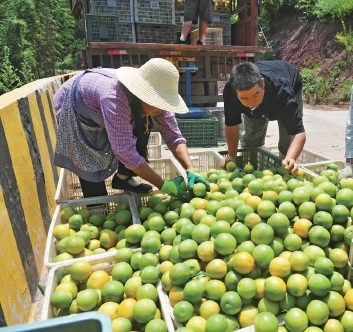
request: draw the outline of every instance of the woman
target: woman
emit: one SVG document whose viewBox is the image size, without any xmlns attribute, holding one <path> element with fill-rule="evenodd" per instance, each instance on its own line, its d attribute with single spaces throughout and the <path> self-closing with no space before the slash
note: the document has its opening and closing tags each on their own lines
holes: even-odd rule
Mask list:
<svg viewBox="0 0 353 332">
<path fill-rule="evenodd" d="M 111 187 L 137 193 L 146 193 L 152 190 L 152 186 L 138 182 L 132 177 L 139 176 L 154 185 L 165 193 L 173 196 L 184 197 L 187 192 L 180 187 L 183 178 L 179 177 L 166 181 L 150 168 L 147 162 L 147 145 L 153 118 L 167 146 L 187 171 L 189 189 L 196 182 L 203 182 L 208 186 L 207 181 L 193 171 L 193 165 L 190 159 L 185 139 L 178 128 L 174 113 L 185 113 L 189 110 L 178 92 L 179 73 L 173 64 L 164 59 L 153 58 L 137 69 L 132 67 L 121 67 L 117 70 L 105 68 L 87 70 L 73 77 L 63 84 L 55 95 L 54 102 L 58 121 L 57 142 L 54 158 L 54 164 L 72 171 L 79 177 L 84 197 L 108 195 L 104 180 L 114 174 Z"/>
</svg>

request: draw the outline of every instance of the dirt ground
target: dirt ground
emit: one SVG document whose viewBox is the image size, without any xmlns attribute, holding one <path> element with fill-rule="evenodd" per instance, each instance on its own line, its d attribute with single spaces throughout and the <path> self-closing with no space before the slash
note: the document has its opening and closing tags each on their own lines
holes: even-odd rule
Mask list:
<svg viewBox="0 0 353 332">
<path fill-rule="evenodd" d="M 321 23 L 317 21 L 306 22 L 302 22 L 296 17 L 283 17 L 274 23 L 271 31 L 265 33 L 266 39 L 271 42 L 277 58 L 288 61 L 299 67 L 309 67 L 314 63 L 320 63 L 319 73 L 325 77 L 329 77 L 340 62 L 344 63 L 347 59 L 347 53 L 344 46 L 335 40 L 335 35 L 343 30 L 342 23 Z M 348 78 L 352 80 L 353 70 L 350 66 L 336 78 L 330 94 L 339 94 L 341 90 L 341 86 Z M 346 108 L 348 103 L 344 102 L 333 106 L 338 108 Z M 353 25 L 353 19 L 345 22 L 346 27 Z M 319 105 L 319 109 L 328 109 L 323 105 Z M 317 105 L 309 105 L 314 109 Z"/>
</svg>

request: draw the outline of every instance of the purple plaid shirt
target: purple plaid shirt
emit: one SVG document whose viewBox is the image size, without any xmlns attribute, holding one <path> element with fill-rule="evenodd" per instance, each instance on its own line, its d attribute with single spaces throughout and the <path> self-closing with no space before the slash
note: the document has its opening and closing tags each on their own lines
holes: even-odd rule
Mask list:
<svg viewBox="0 0 353 332">
<path fill-rule="evenodd" d="M 106 76 L 90 72 L 82 77 L 79 84 L 79 91 L 85 104 L 94 110 L 103 117 L 108 137 L 115 155 L 126 167 L 133 170 L 143 164 L 146 160 L 136 151 L 136 138 L 133 134 L 132 129 L 132 115 L 128 100 L 122 89 L 122 85 L 117 79 L 113 79 Z M 187 143 L 179 129 L 175 118 L 174 113 L 167 111 L 153 117 L 157 125 L 165 144 L 170 148 L 182 143 Z M 65 82 L 55 95 L 54 102 L 57 118 L 59 117 L 66 90 L 70 87 L 73 81 L 74 77 Z M 115 72 L 115 69 L 104 69 Z"/>
</svg>

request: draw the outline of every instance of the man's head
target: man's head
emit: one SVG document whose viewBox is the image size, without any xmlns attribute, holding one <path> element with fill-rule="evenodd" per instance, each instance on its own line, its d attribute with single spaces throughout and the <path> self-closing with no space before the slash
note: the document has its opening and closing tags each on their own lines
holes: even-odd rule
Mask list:
<svg viewBox="0 0 353 332">
<path fill-rule="evenodd" d="M 230 83 L 235 92 L 236 92 L 239 99 L 244 106 L 249 107 L 253 110 L 260 105 L 263 100 L 265 83 L 262 77 L 258 68 L 254 63 L 248 62 L 243 62 L 234 67 L 233 68 L 230 77 Z"/>
</svg>

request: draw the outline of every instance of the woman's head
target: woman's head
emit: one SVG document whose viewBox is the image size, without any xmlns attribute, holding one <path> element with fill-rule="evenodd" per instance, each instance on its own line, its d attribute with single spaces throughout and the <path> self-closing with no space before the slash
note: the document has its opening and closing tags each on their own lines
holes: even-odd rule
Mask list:
<svg viewBox="0 0 353 332">
<path fill-rule="evenodd" d="M 178 93 L 179 73 L 175 66 L 170 62 L 161 58 L 152 58 L 139 68 L 125 67 L 121 67 L 116 71 L 116 75 L 121 83 L 132 93 L 145 103 L 161 110 L 174 112 L 175 113 L 186 113 L 188 109 L 183 99 Z"/>
</svg>

